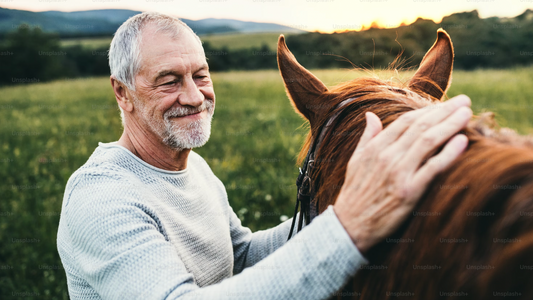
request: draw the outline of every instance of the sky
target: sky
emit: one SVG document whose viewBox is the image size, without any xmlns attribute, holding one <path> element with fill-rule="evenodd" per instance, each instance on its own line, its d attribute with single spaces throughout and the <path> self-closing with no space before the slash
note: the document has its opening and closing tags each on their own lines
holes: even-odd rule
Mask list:
<svg viewBox="0 0 533 300">
<path fill-rule="evenodd" d="M 533 8 L 533 0 L 0 0 L 0 7 L 34 11 L 45 11 L 49 10 L 72 11 L 115 8 L 145 11 L 156 11 L 194 20 L 206 18 L 227 18 L 248 21 L 277 23 L 309 31 L 329 32 L 347 30 L 359 30 L 364 26 L 368 27 L 372 22 L 376 22 L 383 27 L 395 27 L 403 23 L 410 24 L 420 17 L 440 22 L 443 17 L 456 12 L 471 11 L 477 9 L 482 18 L 497 16 L 502 17 L 513 17 L 522 13 L 528 8 Z"/>
</svg>

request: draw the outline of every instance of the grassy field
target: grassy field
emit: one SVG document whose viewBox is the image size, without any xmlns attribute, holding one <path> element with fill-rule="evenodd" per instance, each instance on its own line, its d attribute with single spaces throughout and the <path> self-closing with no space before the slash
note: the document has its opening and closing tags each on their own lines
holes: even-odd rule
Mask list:
<svg viewBox="0 0 533 300">
<path fill-rule="evenodd" d="M 105 48 L 109 49 L 110 44 L 112 39 L 112 37 L 96 37 L 94 38 L 80 38 L 66 39 L 62 39 L 60 43 L 62 47 L 67 47 L 72 46 L 79 45 L 85 48 L 92 49 L 98 49 Z"/>
<path fill-rule="evenodd" d="M 0 299 L 8 299 L 26 296 L 30 299 L 67 299 L 66 279 L 56 248 L 56 234 L 64 188 L 69 175 L 84 163 L 100 141 L 108 142 L 117 140 L 121 133 L 119 113 L 107 78 L 90 78 L 40 84 L 12 86 L 0 89 L 0 116 L 3 125 L 0 130 L 0 176 L 1 180 L 0 227 Z M 294 113 L 286 97 L 278 71 L 234 72 L 213 74 L 217 99 L 212 136 L 207 145 L 197 150 L 207 161 L 226 187 L 231 205 L 246 225 L 255 230 L 272 227 L 292 212 L 296 190 L 294 183 L 297 173 L 295 159 L 306 132 L 303 120 Z M 533 90 L 529 88 L 533 80 L 533 67 L 509 70 L 464 72 L 455 72 L 450 97 L 463 92 L 472 98 L 474 112 L 495 111 L 500 124 L 516 129 L 525 134 L 532 134 Z M 358 71 L 319 70 L 314 73 L 329 86 L 366 74 Z M 401 80 L 405 80 L 409 74 L 401 74 Z M 383 73 L 382 77 L 391 78 L 391 74 Z"/>
<path fill-rule="evenodd" d="M 210 35 L 204 35 L 200 36 L 201 40 L 205 42 L 209 42 L 213 47 L 219 48 L 226 47 L 231 50 L 236 49 L 256 47 L 260 47 L 264 44 L 268 45 L 270 49 L 276 49 L 279 34 L 275 33 L 251 33 L 249 34 L 232 34 Z M 61 46 L 65 47 L 68 46 L 80 45 L 85 48 L 94 49 L 109 48 L 112 38 L 113 37 L 98 37 L 96 38 L 85 38 L 65 39 L 61 40 Z"/>
<path fill-rule="evenodd" d="M 206 35 L 200 36 L 201 40 L 205 42 L 209 42 L 213 47 L 219 48 L 226 47 L 231 50 L 236 49 L 256 47 L 256 48 L 260 47 L 264 44 L 268 46 L 272 50 L 277 49 L 277 41 L 280 34 L 276 33 L 251 33 L 249 34 L 235 34 L 213 35 Z"/>
</svg>

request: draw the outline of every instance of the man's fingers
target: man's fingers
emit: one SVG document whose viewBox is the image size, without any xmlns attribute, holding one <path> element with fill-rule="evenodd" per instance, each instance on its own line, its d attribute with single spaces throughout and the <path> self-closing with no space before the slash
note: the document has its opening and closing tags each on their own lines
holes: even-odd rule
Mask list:
<svg viewBox="0 0 533 300">
<path fill-rule="evenodd" d="M 383 148 L 391 144 L 397 140 L 405 131 L 410 126 L 420 117 L 427 113 L 422 109 L 418 109 L 416 110 L 410 111 L 404 114 L 392 123 L 377 136 L 376 135 L 374 143 L 379 144 L 379 148 Z"/>
<path fill-rule="evenodd" d="M 377 136 L 374 138 L 374 143 L 378 144 L 381 149 L 395 142 L 405 134 L 408 134 L 406 130 L 411 129 L 415 122 L 421 123 L 420 122 L 424 116 L 430 116 L 423 120 L 429 119 L 432 124 L 436 124 L 439 119 L 432 117 L 436 114 L 443 110 L 443 109 L 449 111 L 448 115 L 452 113 L 455 110 L 463 106 L 471 106 L 471 101 L 466 95 L 459 95 L 443 103 L 412 111 L 405 113 L 392 123 Z M 412 138 L 417 136 L 413 133 L 409 133 Z M 408 141 L 406 139 L 404 143 L 408 145 Z"/>
<path fill-rule="evenodd" d="M 358 144 L 357 148 L 360 149 L 364 148 L 372 138 L 374 138 L 377 134 L 381 132 L 383 127 L 381 121 L 378 116 L 371 112 L 367 112 L 365 115 L 366 119 L 366 126 Z"/>
<path fill-rule="evenodd" d="M 423 133 L 418 137 L 407 151 L 400 163 L 401 168 L 409 173 L 413 174 L 419 167 L 423 159 L 434 152 L 434 151 L 467 125 L 472 115 L 471 109 L 467 107 L 462 107 L 442 122 L 432 127 Z"/>
<path fill-rule="evenodd" d="M 418 199 L 425 190 L 431 180 L 433 180 L 436 175 L 448 167 L 458 156 L 464 152 L 468 145 L 468 139 L 464 134 L 459 134 L 450 139 L 441 152 L 427 161 L 414 175 L 412 182 L 412 191 L 417 191 L 417 195 L 413 195 L 414 199 Z"/>
<path fill-rule="evenodd" d="M 418 118 L 398 139 L 397 144 L 398 150 L 402 151 L 411 148 L 411 147 L 421 134 L 447 118 L 459 109 L 463 107 L 467 107 L 471 105 L 471 100 L 466 96 L 462 95 L 453 98 L 445 103 L 421 109 L 426 111 L 426 113 Z"/>
</svg>

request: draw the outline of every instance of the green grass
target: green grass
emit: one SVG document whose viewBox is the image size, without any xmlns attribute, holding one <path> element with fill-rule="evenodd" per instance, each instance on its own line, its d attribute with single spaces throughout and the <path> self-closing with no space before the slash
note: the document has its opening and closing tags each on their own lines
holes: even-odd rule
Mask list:
<svg viewBox="0 0 533 300">
<path fill-rule="evenodd" d="M 514 129 L 523 134 L 533 134 L 533 91 L 530 87 L 533 82 L 533 68 L 521 68 L 506 70 L 493 71 L 489 72 L 481 70 L 470 72 L 455 72 L 452 85 L 448 94 L 454 96 L 461 93 L 469 96 L 472 100 L 472 107 L 475 113 L 479 113 L 485 111 L 493 111 L 496 115 L 496 119 L 502 127 L 508 127 Z"/>
<path fill-rule="evenodd" d="M 66 47 L 78 45 L 82 46 L 83 48 L 92 49 L 98 49 L 105 48 L 109 49 L 110 43 L 111 43 L 112 37 L 98 37 L 94 38 L 83 38 L 67 39 L 63 39 L 59 42 L 62 47 Z"/>
<path fill-rule="evenodd" d="M 108 142 L 117 140 L 121 133 L 119 115 L 108 78 L 82 79 L 0 88 L 0 117 L 3 125 L 0 129 L 0 195 L 0 299 L 8 299 L 23 295 L 37 294 L 41 297 L 27 298 L 67 299 L 66 279 L 56 249 L 56 234 L 64 188 L 68 177 L 84 163 L 100 141 Z M 268 228 L 279 223 L 281 217 L 292 213 L 296 191 L 294 183 L 297 173 L 295 159 L 306 134 L 302 119 L 294 112 L 287 99 L 278 71 L 269 71 L 213 73 L 217 102 L 211 138 L 207 145 L 197 150 L 207 161 L 226 187 L 231 205 L 246 225 L 254 230 Z M 532 133 L 531 114 L 533 91 L 529 88 L 533 78 L 533 67 L 510 70 L 455 72 L 450 96 L 465 92 L 472 98 L 474 111 L 478 113 L 486 110 L 495 111 L 500 123 L 524 133 Z M 358 71 L 318 70 L 314 73 L 329 86 L 366 74 Z M 391 78 L 391 74 L 383 73 L 383 78 Z M 407 74 L 400 74 L 404 81 Z"/>
</svg>

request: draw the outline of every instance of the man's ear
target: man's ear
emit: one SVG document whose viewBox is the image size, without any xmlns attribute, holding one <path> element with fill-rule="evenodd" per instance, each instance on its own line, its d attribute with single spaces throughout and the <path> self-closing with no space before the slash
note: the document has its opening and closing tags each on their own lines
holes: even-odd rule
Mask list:
<svg viewBox="0 0 533 300">
<path fill-rule="evenodd" d="M 111 85 L 112 86 L 118 105 L 125 111 L 132 112 L 133 110 L 133 105 L 132 101 L 131 96 L 128 92 L 125 86 L 120 82 L 113 76 L 110 77 Z"/>
<path fill-rule="evenodd" d="M 437 30 L 437 40 L 424 57 L 419 68 L 413 77 L 409 82 L 409 88 L 416 92 L 419 91 L 430 95 L 439 100 L 444 96 L 451 83 L 454 55 L 453 44 L 448 34 L 442 28 Z"/>
<path fill-rule="evenodd" d="M 312 127 L 317 121 L 319 116 L 326 111 L 324 107 L 318 103 L 321 95 L 329 89 L 315 76 L 298 63 L 296 59 L 287 46 L 283 35 L 280 35 L 278 42 L 277 54 L 278 66 L 286 88 L 287 93 L 295 110 L 306 118 L 310 122 Z"/>
</svg>

